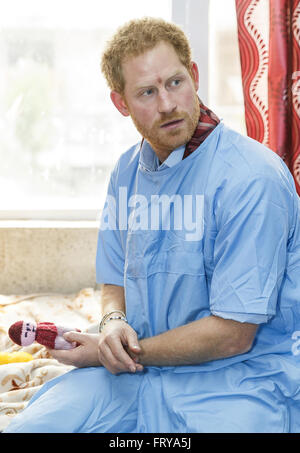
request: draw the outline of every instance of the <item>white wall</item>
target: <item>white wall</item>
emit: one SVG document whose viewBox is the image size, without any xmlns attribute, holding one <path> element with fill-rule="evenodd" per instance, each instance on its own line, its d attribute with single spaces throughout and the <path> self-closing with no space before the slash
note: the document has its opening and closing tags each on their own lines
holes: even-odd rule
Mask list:
<svg viewBox="0 0 300 453">
<path fill-rule="evenodd" d="M 14 295 L 38 293 L 44 292 L 68 294 L 77 292 L 84 288 L 96 288 L 95 265 L 98 229 L 93 221 L 90 226 L 82 226 L 82 222 L 65 222 L 61 225 L 58 221 L 39 222 L 24 222 L 18 221 L 13 225 L 9 225 L 5 222 L 0 222 L 0 293 L 6 295 Z"/>
</svg>

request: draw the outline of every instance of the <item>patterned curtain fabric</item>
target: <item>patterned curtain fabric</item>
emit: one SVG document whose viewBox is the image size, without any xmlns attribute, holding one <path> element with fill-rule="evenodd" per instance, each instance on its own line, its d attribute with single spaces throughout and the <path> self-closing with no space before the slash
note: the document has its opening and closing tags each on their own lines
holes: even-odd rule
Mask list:
<svg viewBox="0 0 300 453">
<path fill-rule="evenodd" d="M 300 0 L 236 0 L 238 31 L 245 109 L 245 118 L 248 135 L 266 145 L 282 157 L 292 173 L 294 177 L 298 193 L 300 196 Z"/>
</svg>

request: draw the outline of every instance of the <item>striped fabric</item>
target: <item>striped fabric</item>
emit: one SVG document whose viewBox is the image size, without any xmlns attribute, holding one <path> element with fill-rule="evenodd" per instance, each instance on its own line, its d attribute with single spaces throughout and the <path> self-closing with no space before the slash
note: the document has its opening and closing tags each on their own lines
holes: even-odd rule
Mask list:
<svg viewBox="0 0 300 453">
<path fill-rule="evenodd" d="M 240 55 L 245 109 L 245 116 L 248 136 L 264 144 L 277 153 L 285 162 L 293 175 L 297 190 L 300 196 L 300 0 L 236 0 L 236 6 Z"/>
<path fill-rule="evenodd" d="M 219 118 L 199 100 L 200 104 L 200 116 L 198 124 L 192 137 L 186 146 L 185 151 L 183 155 L 183 159 L 190 155 L 193 151 L 197 149 L 202 142 L 206 139 L 213 130 L 220 122 Z"/>
</svg>

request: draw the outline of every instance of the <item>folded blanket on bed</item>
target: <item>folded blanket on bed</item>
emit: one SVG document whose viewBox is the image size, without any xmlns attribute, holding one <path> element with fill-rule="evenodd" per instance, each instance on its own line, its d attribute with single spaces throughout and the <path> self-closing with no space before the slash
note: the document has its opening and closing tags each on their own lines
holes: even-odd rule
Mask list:
<svg viewBox="0 0 300 453">
<path fill-rule="evenodd" d="M 21 347 L 12 342 L 7 334 L 10 325 L 19 320 L 31 320 L 35 322 L 47 321 L 70 326 L 85 331 L 92 331 L 94 326 L 98 323 L 101 317 L 100 300 L 100 291 L 87 288 L 74 295 L 46 294 L 35 294 L 20 296 L 9 295 L 11 296 L 0 295 L 0 352 L 6 352 L 23 351 L 32 354 L 34 360 L 27 362 L 22 362 L 0 365 L 0 432 L 6 427 L 12 418 L 26 407 L 30 399 L 45 382 L 70 370 L 72 367 L 61 364 L 50 356 L 45 347 L 37 343 L 25 347 Z"/>
</svg>

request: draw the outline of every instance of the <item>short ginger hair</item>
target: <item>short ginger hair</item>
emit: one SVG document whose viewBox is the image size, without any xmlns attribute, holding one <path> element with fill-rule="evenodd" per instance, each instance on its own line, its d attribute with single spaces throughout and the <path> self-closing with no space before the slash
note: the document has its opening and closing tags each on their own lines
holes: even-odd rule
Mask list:
<svg viewBox="0 0 300 453">
<path fill-rule="evenodd" d="M 110 89 L 124 95 L 125 83 L 122 71 L 122 63 L 129 58 L 138 56 L 153 48 L 162 41 L 171 44 L 176 52 L 182 64 L 191 72 L 191 48 L 188 40 L 185 34 L 179 26 L 159 18 L 146 17 L 132 20 L 121 26 L 107 43 L 102 55 L 101 64 L 101 69 Z"/>
</svg>

